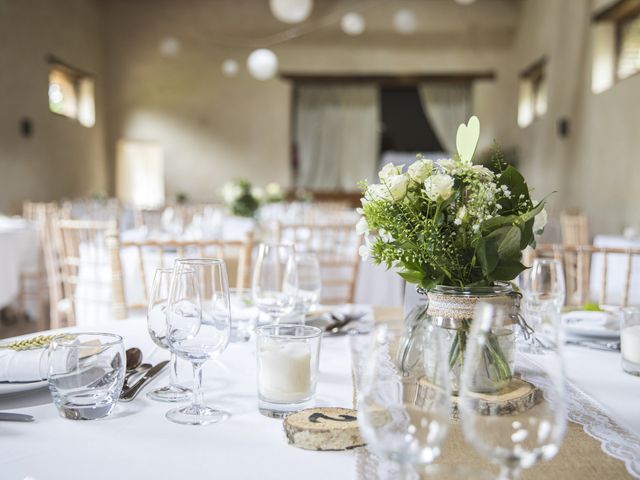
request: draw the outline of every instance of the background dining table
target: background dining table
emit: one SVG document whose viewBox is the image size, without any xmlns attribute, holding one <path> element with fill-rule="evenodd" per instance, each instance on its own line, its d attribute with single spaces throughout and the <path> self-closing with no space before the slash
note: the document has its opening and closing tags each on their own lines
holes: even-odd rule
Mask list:
<svg viewBox="0 0 640 480">
<path fill-rule="evenodd" d="M 39 248 L 37 227 L 31 223 L 21 218 L 6 217 L 0 216 L 0 273 L 0 309 L 6 307 L 16 300 L 20 292 L 21 274 L 25 272 L 35 272 L 38 267 L 38 256 Z"/>
</svg>

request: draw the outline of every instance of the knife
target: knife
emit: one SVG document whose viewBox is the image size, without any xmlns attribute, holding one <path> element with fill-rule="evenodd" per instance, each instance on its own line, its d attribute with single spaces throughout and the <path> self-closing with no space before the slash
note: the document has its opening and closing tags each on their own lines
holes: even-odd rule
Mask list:
<svg viewBox="0 0 640 480">
<path fill-rule="evenodd" d="M 144 386 L 148 383 L 157 375 L 162 372 L 169 362 L 170 361 L 166 360 L 159 363 L 147 370 L 140 380 L 138 380 L 135 384 L 128 388 L 123 391 L 120 396 L 120 401 L 125 402 L 133 400 Z"/>
<path fill-rule="evenodd" d="M 0 421 L 4 421 L 25 422 L 32 422 L 36 419 L 30 415 L 14 413 L 4 412 L 0 412 Z"/>
<path fill-rule="evenodd" d="M 567 340 L 565 344 L 576 346 L 580 346 L 598 350 L 618 352 L 620 351 L 620 342 L 610 342 L 587 340 Z"/>
</svg>

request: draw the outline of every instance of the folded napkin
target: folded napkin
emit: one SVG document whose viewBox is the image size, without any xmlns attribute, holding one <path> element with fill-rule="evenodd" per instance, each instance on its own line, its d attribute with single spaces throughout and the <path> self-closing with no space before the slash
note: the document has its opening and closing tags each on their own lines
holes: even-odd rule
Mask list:
<svg viewBox="0 0 640 480">
<path fill-rule="evenodd" d="M 27 382 L 40 381 L 47 378 L 48 362 L 48 351 L 45 347 L 40 349 L 24 350 L 17 351 L 8 349 L 0 349 L 0 382 Z"/>
</svg>

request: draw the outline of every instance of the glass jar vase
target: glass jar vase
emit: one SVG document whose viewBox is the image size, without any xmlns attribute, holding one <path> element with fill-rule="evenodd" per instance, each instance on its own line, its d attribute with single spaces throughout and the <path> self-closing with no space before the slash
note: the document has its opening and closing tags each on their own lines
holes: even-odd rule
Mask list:
<svg viewBox="0 0 640 480">
<path fill-rule="evenodd" d="M 481 302 L 493 303 L 507 309 L 509 319 L 502 328 L 494 332 L 487 345 L 482 364 L 478 366 L 474 380 L 475 386 L 474 390 L 480 393 L 493 393 L 502 389 L 510 383 L 514 364 L 516 327 L 524 323 L 520 314 L 520 294 L 513 291 L 509 283 L 498 283 L 491 287 L 462 287 L 438 286 L 426 292 L 420 292 L 428 298 L 426 302 L 413 308 L 405 319 L 405 332 L 398 353 L 397 363 L 405 375 L 429 378 L 430 363 L 429 352 L 429 345 L 425 343 L 424 328 L 430 325 L 440 330 L 438 337 L 440 342 L 445 342 L 448 355 L 451 388 L 454 394 L 458 392 L 467 338 L 471 332 L 471 324 L 476 305 Z"/>
</svg>

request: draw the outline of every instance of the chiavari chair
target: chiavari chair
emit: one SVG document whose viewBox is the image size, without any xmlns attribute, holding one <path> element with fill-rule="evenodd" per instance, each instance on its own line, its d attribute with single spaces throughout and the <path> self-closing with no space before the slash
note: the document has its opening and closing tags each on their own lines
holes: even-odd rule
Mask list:
<svg viewBox="0 0 640 480">
<path fill-rule="evenodd" d="M 361 243 L 361 237 L 356 234 L 354 223 L 336 224 L 317 223 L 299 224 L 279 223 L 276 226 L 275 236 L 278 243 L 290 243 L 295 245 L 296 251 L 305 252 L 312 252 L 316 254 L 320 265 L 322 277 L 322 302 L 328 304 L 353 303 L 360 260 L 358 250 Z"/>
</svg>

